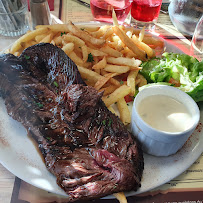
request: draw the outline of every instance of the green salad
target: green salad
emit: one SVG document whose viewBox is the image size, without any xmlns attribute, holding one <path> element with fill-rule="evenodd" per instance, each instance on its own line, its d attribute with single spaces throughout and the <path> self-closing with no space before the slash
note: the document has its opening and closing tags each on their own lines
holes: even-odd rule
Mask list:
<svg viewBox="0 0 203 203">
<path fill-rule="evenodd" d="M 200 62 L 195 58 L 185 54 L 178 54 L 165 52 L 161 58 L 154 58 L 146 62 L 142 62 L 142 68 L 139 72 L 147 79 L 148 83 L 159 84 L 173 85 L 190 95 L 196 102 L 203 101 L 203 61 Z M 152 84 L 147 84 L 150 85 Z"/>
</svg>

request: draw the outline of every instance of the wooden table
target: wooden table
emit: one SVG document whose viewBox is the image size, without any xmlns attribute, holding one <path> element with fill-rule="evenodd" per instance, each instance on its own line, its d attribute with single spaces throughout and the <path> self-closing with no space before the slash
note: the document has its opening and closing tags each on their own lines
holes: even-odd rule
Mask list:
<svg viewBox="0 0 203 203">
<path fill-rule="evenodd" d="M 3 203 L 8 203 L 10 202 L 14 184 L 15 176 L 6 169 L 0 164 L 0 202 Z M 159 19 L 158 22 L 158 26 L 162 26 L 158 29 L 162 29 L 164 26 L 164 29 L 172 33 L 171 34 L 170 36 L 174 36 L 174 41 L 176 40 L 178 41 L 177 43 L 181 46 L 179 47 L 187 53 L 189 53 L 190 42 L 190 38 L 187 38 L 177 31 L 177 30 L 172 24 L 168 15 L 160 13 Z M 10 44 L 14 42 L 17 38 L 18 37 L 12 38 L 1 36 L 0 36 L 0 51 L 1 51 Z M 53 13 L 54 15 L 58 16 L 59 8 L 59 1 L 57 1 L 55 0 L 55 9 Z M 79 3 L 78 6 L 81 6 L 82 9 L 82 7 Z M 202 184 L 202 189 L 203 187 L 203 182 Z M 203 189 L 202 192 L 203 194 Z"/>
</svg>

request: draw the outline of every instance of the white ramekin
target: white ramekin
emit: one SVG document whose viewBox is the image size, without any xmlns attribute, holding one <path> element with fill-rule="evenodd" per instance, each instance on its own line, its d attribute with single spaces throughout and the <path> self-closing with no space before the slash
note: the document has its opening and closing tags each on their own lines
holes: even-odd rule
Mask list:
<svg viewBox="0 0 203 203">
<path fill-rule="evenodd" d="M 143 151 L 149 154 L 157 156 L 167 156 L 176 153 L 184 144 L 195 129 L 199 121 L 200 117 L 200 112 L 198 107 L 196 103 L 189 95 L 175 87 L 163 85 L 156 85 L 150 86 L 145 88 L 139 92 L 134 101 L 132 111 L 131 126 L 131 130 L 134 136 L 136 136 L 143 146 Z M 192 116 L 191 122 L 192 123 L 190 128 L 182 132 L 172 133 L 168 132 L 160 131 L 152 127 L 144 121 L 142 119 L 138 113 L 137 110 L 138 105 L 147 97 L 153 95 L 164 95 L 169 96 L 182 103 L 188 109 Z"/>
</svg>

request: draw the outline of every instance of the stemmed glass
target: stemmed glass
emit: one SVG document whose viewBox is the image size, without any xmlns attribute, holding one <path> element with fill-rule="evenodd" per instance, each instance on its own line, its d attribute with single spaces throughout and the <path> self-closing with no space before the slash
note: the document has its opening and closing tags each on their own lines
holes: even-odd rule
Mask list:
<svg viewBox="0 0 203 203">
<path fill-rule="evenodd" d="M 202 16 L 196 26 L 193 36 L 191 43 L 190 51 L 190 55 L 195 57 L 196 58 L 201 61 L 203 58 L 203 16 Z"/>
</svg>

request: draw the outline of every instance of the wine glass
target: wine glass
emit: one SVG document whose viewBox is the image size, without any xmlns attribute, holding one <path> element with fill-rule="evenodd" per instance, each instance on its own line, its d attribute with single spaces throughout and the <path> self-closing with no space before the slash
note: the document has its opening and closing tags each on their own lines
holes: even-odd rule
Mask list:
<svg viewBox="0 0 203 203">
<path fill-rule="evenodd" d="M 197 24 L 192 38 L 190 50 L 190 55 L 195 57 L 196 58 L 201 61 L 203 58 L 203 14 L 202 16 Z"/>
<path fill-rule="evenodd" d="M 132 19 L 132 25 L 133 25 L 138 28 L 141 28 L 145 26 L 146 30 L 151 31 L 155 29 L 155 25 L 157 21 L 160 11 L 162 3 L 162 0 L 133 0 L 132 3 L 131 13 Z"/>
</svg>

